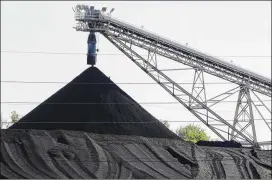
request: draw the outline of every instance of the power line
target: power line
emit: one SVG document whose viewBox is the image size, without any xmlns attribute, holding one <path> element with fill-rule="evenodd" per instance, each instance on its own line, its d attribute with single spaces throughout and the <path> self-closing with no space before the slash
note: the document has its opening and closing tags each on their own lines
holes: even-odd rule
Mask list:
<svg viewBox="0 0 272 180">
<path fill-rule="evenodd" d="M 133 103 L 124 103 L 118 102 L 120 103 L 116 102 L 109 103 L 97 102 L 99 103 L 85 102 L 87 103 L 80 102 L 76 103 L 78 102 L 56 102 L 50 103 L 34 102 L 12 102 L 4 101 L 0 103 L 3 104 L 42 104 L 40 103 L 45 104 L 65 104 L 69 105 L 67 104 L 73 105 L 80 104 L 84 105 L 82 104 L 91 105 L 89 104 L 96 105 L 117 105 L 122 104 L 129 105 L 146 104 L 177 104 L 180 102 L 149 102 Z"/>
<path fill-rule="evenodd" d="M 148 85 L 159 84 L 156 82 L 149 82 L 151 83 L 145 82 L 129 82 L 111 83 L 91 83 L 85 82 L 87 83 L 79 82 L 64 82 L 58 81 L 60 82 L 54 81 L 26 81 L 8 80 L 2 80 L 4 81 L 0 81 L 2 83 L 16 83 L 21 84 L 19 83 L 34 84 L 73 84 L 86 85 L 90 84 L 95 85 L 119 84 L 123 84 L 138 85 Z M 231 82 L 205 82 L 205 84 L 231 84 Z M 188 82 L 180 83 L 182 82 L 176 84 L 195 84 L 191 82 Z M 173 83 L 167 82 L 160 82 L 163 84 L 171 84 Z M 201 84 L 203 83 L 194 83 L 196 84 Z"/>
<path fill-rule="evenodd" d="M 35 52 L 19 51 L 0 51 L 6 53 L 21 54 L 45 54 L 60 55 L 87 55 L 87 53 L 83 53 L 69 52 Z M 106 55 L 115 56 L 113 55 L 120 56 L 125 56 L 125 54 L 109 53 L 100 53 L 96 55 Z M 141 55 L 144 56 L 148 56 L 146 55 Z"/>
<path fill-rule="evenodd" d="M 97 105 L 116 105 L 122 104 L 127 105 L 148 104 L 179 104 L 179 102 L 148 102 L 130 103 L 112 102 L 96 102 L 98 103 L 90 102 L 85 102 L 87 103 L 81 102 L 54 102 L 50 103 L 50 102 L 45 103 L 41 102 L 34 102 L 24 101 L 26 102 L 21 101 L 21 102 L 19 101 L 15 102 L 17 101 L 10 102 L 12 101 L 2 101 L 1 104 L 66 104 L 74 105 L 78 104 L 83 105 L 83 104 L 90 105 L 88 104 Z M 223 101 L 219 103 L 226 102 L 238 102 L 236 101 Z M 213 103 L 218 101 L 207 101 L 207 103 Z M 271 99 L 269 100 L 263 100 L 261 101 L 268 102 L 272 101 Z M 249 101 L 252 102 L 260 102 L 258 101 Z"/>
<path fill-rule="evenodd" d="M 87 55 L 86 53 L 82 53 L 78 52 L 79 53 L 73 52 L 43 52 L 39 51 L 41 52 L 36 51 L 38 52 L 30 51 L 21 51 L 9 50 L 5 50 L 0 52 L 7 53 L 12 53 L 16 54 L 14 53 L 29 54 L 50 54 L 67 55 Z M 270 56 L 250 56 L 246 55 L 248 56 L 212 56 L 215 57 L 272 57 Z M 99 53 L 96 55 L 110 55 L 125 56 L 125 54 L 109 53 Z M 145 55 L 141 55 L 143 56 L 147 56 L 146 53 Z"/>
<path fill-rule="evenodd" d="M 112 123 L 121 124 L 125 123 L 123 124 L 148 124 L 146 123 L 150 124 L 157 123 L 159 122 L 119 122 L 115 121 L 111 122 L 103 122 L 99 121 L 98 123 L 98 121 L 94 122 L 96 121 L 90 122 L 60 122 L 56 121 L 52 122 L 48 121 L 50 122 L 22 122 L 19 121 L 15 123 L 39 123 L 37 124 L 42 123 L 64 123 L 62 124 L 69 123 L 80 123 L 78 124 L 82 123 L 91 124 L 93 123 L 104 124 Z M 200 121 L 166 121 L 170 123 L 179 122 L 199 122 L 204 123 Z M 5 124 L 5 123 L 9 124 L 7 123 L 14 123 L 12 122 L 6 122 L 8 121 L 4 122 L 2 121 L 1 123 Z M 209 121 L 212 122 L 218 122 L 216 121 Z M 229 119 L 228 121 L 230 121 Z"/>
<path fill-rule="evenodd" d="M 34 124 L 40 124 L 47 123 L 52 124 L 56 123 L 67 124 L 101 124 L 148 124 L 163 123 L 160 121 L 166 121 L 169 123 L 173 123 L 188 122 L 188 123 L 192 122 L 196 122 L 203 123 L 202 121 L 198 120 L 191 120 L 193 121 L 186 120 L 168 121 L 169 120 L 158 119 L 158 121 L 150 122 L 137 122 L 133 121 L 135 122 L 130 122 L 122 121 L 124 122 L 114 121 L 82 121 L 70 122 L 52 121 L 36 122 L 38 121 L 32 122 L 25 122 L 19 121 L 15 123 L 19 123 Z M 228 119 L 224 121 L 235 121 L 232 119 Z M 209 123 L 214 122 L 221 123 L 218 121 L 209 121 Z M 7 122 L 2 121 L 1 123 L 13 123 L 5 121 Z M 259 121 L 264 120 L 262 119 L 253 119 Z M 272 120 L 272 119 L 264 119 L 267 120 Z"/>
</svg>

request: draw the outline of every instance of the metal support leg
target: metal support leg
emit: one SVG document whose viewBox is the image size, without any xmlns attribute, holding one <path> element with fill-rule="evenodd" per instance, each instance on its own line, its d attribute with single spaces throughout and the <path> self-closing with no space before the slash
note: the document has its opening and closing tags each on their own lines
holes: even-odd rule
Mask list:
<svg viewBox="0 0 272 180">
<path fill-rule="evenodd" d="M 252 102 L 250 94 L 250 92 L 249 88 L 246 88 L 246 94 L 248 98 L 248 101 L 247 101 L 249 105 L 250 119 L 252 128 L 253 138 L 254 146 L 258 146 L 257 141 L 258 143 L 257 139 L 255 126 L 253 112 L 252 106 Z"/>
<path fill-rule="evenodd" d="M 203 71 L 196 68 L 195 71 L 193 83 L 191 94 L 194 97 L 200 101 L 207 106 L 206 92 L 204 80 L 204 73 Z M 203 108 L 191 98 L 189 96 L 189 107 L 193 109 L 201 109 L 205 111 L 204 114 L 206 114 L 206 120 L 208 124 L 208 111 Z"/>
<path fill-rule="evenodd" d="M 191 95 L 198 99 L 206 105 L 207 105 L 206 98 L 205 86 L 204 81 L 203 71 L 196 69 L 195 68 L 195 72 L 194 79 L 192 89 Z M 198 108 L 200 107 L 195 105 L 194 102 L 192 98 L 190 98 L 189 102 L 189 106 L 192 108 Z"/>
<path fill-rule="evenodd" d="M 255 128 L 253 111 L 252 106 L 252 102 L 249 89 L 245 86 L 241 86 L 240 89 L 234 117 L 233 127 L 237 128 L 238 125 L 239 127 L 241 132 L 245 131 L 245 133 L 250 134 L 246 130 L 250 125 L 252 128 L 252 135 L 254 136 L 247 136 L 251 138 L 252 138 L 253 146 L 258 146 L 256 134 L 256 130 Z M 234 140 L 239 135 L 232 130 L 231 133 L 231 139 Z M 245 126 L 241 125 L 241 123 L 246 123 L 244 122 L 248 123 Z"/>
</svg>

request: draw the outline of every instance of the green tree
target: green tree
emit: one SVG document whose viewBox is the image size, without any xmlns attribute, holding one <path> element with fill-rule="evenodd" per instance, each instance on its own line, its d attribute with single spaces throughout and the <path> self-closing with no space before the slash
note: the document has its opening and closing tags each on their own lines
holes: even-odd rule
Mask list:
<svg viewBox="0 0 272 180">
<path fill-rule="evenodd" d="M 11 117 L 11 121 L 12 123 L 16 123 L 19 119 L 19 115 L 16 111 L 12 111 L 11 114 L 10 119 Z"/>
<path fill-rule="evenodd" d="M 186 141 L 190 141 L 194 143 L 195 143 L 201 140 L 208 141 L 209 139 L 209 138 L 205 131 L 198 126 L 192 125 L 191 124 L 184 127 L 180 126 L 176 131 L 176 134 L 181 137 Z"/>
<path fill-rule="evenodd" d="M 169 130 L 170 125 L 167 120 L 163 120 L 162 122 Z"/>
</svg>

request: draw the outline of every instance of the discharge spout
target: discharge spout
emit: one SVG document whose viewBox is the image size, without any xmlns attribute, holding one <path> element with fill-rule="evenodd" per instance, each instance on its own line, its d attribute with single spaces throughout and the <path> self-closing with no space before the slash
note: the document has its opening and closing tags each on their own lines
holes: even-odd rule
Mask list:
<svg viewBox="0 0 272 180">
<path fill-rule="evenodd" d="M 88 45 L 87 61 L 87 64 L 94 66 L 95 65 L 97 60 L 96 57 L 97 57 L 96 50 L 96 37 L 94 32 L 90 32 L 90 34 L 89 34 L 87 43 Z"/>
</svg>

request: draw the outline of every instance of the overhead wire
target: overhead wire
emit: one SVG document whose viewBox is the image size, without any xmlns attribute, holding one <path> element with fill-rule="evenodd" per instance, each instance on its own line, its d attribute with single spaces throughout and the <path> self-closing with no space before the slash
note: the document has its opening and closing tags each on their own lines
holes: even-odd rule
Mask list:
<svg viewBox="0 0 272 180">
<path fill-rule="evenodd" d="M 167 121 L 168 123 L 172 123 L 189 122 L 199 122 L 203 123 L 202 121 L 198 120 L 191 120 L 193 121 L 187 120 L 176 120 L 178 121 L 168 120 L 170 121 L 163 119 L 158 119 L 159 121 L 150 122 L 142 121 L 144 122 L 131 121 L 133 122 L 123 121 L 124 122 L 116 121 L 81 121 L 69 122 L 53 121 L 37 122 L 39 121 L 31 122 L 25 122 L 19 121 L 15 123 L 27 123 L 31 124 L 38 123 L 36 124 L 49 123 L 49 124 L 56 123 L 61 123 L 66 124 L 64 123 L 79 124 L 81 123 L 86 124 L 153 124 L 158 123 L 163 121 Z M 231 122 L 235 120 L 231 119 L 227 119 L 224 121 L 229 121 Z M 0 123 L 11 123 L 13 122 L 3 121 Z M 212 120 L 214 121 L 209 121 L 210 124 L 210 122 L 214 122 L 221 123 L 218 121 Z M 253 119 L 259 121 L 264 120 L 262 119 Z M 265 119 L 268 120 L 272 120 L 272 119 Z"/>
<path fill-rule="evenodd" d="M 71 55 L 87 55 L 86 53 L 76 52 L 50 52 L 34 51 L 24 51 L 8 50 L 1 50 L 1 52 L 6 53 L 18 53 L 35 54 L 53 54 L 66 55 L 64 54 Z M 235 55 L 237 56 L 212 56 L 215 57 L 272 57 L 270 56 L 265 56 L 261 55 L 263 56 L 258 55 L 252 56 L 246 55 L 248 56 L 241 56 Z M 125 56 L 125 54 L 117 53 L 97 53 L 97 55 L 110 55 Z M 147 56 L 146 53 L 145 56 Z"/>
<path fill-rule="evenodd" d="M 65 104 L 66 105 L 71 104 L 69 105 L 83 104 L 90 105 L 88 104 L 99 105 L 101 104 L 114 105 L 124 104 L 129 105 L 146 104 L 179 104 L 181 103 L 176 101 L 162 102 L 146 102 L 130 103 L 112 102 L 106 102 L 108 103 L 102 102 L 68 102 L 47 102 L 45 103 L 41 102 L 19 101 L 1 101 L 0 103 L 3 104 Z M 267 98 L 267 100 L 263 100 L 261 101 L 268 102 L 272 101 L 272 99 L 268 100 Z M 213 103 L 218 101 L 207 101 L 207 103 Z M 238 102 L 236 101 L 221 101 L 224 102 Z M 250 102 L 258 102 L 260 101 L 255 101 L 251 100 Z"/>
<path fill-rule="evenodd" d="M 21 84 L 19 83 L 32 84 L 71 84 L 86 85 L 90 84 L 95 85 L 101 85 L 106 84 L 104 85 L 111 84 L 118 84 L 135 85 L 148 85 L 159 84 L 156 82 L 129 82 L 111 83 L 93 83 L 85 82 L 87 83 L 81 82 L 72 82 L 58 81 L 60 82 L 54 81 L 27 81 L 9 80 L 1 80 L 0 82 L 3 83 L 16 83 Z M 205 84 L 231 84 L 231 82 L 205 82 Z M 183 82 L 182 82 L 178 82 L 177 84 L 203 84 L 201 83 Z M 171 84 L 173 83 L 167 82 L 160 82 L 163 84 Z"/>
</svg>

